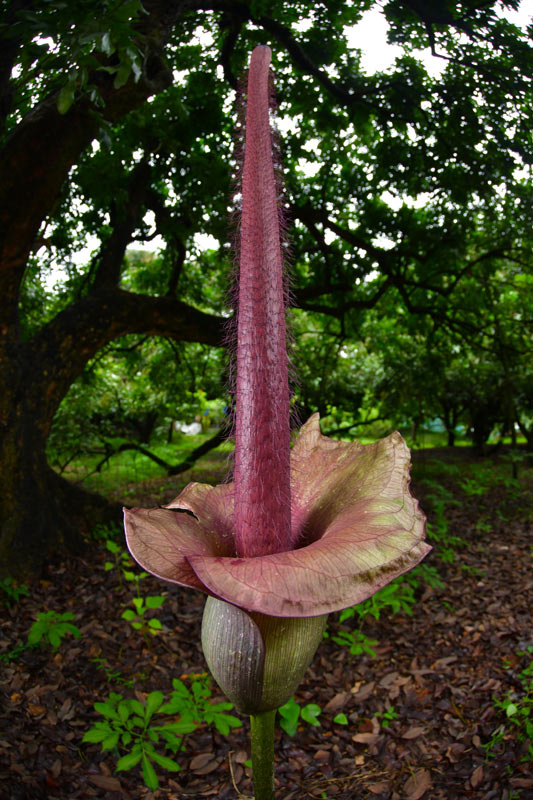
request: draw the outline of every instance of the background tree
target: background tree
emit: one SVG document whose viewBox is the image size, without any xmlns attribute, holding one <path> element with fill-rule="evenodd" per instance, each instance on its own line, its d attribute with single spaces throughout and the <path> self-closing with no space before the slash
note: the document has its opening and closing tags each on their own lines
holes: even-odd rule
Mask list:
<svg viewBox="0 0 533 800">
<path fill-rule="evenodd" d="M 392 68 L 369 76 L 361 66 L 360 53 L 348 45 L 349 30 L 375 2 L 232 2 L 224 0 L 104 0 L 8 0 L 0 10 L 0 265 L 2 333 L 0 344 L 0 459 L 3 491 L 0 503 L 0 560 L 4 573 L 37 569 L 47 552 L 61 544 L 80 545 L 82 531 L 93 523 L 96 501 L 63 480 L 47 465 L 45 451 L 54 416 L 70 387 L 101 349 L 124 335 L 156 336 L 213 346 L 220 346 L 226 314 L 223 296 L 232 268 L 226 230 L 233 157 L 234 93 L 254 43 L 267 42 L 273 46 L 281 115 L 286 122 L 283 143 L 287 209 L 291 218 L 295 300 L 303 310 L 333 318 L 341 336 L 356 340 L 364 312 L 386 298 L 462 337 L 483 329 L 485 321 L 451 302 L 464 282 L 476 279 L 482 264 L 490 286 L 503 262 L 518 291 L 520 274 L 527 271 L 529 185 L 517 178 L 531 161 L 529 82 L 531 52 L 526 35 L 495 12 L 518 7 L 516 0 L 448 3 L 446 15 L 421 11 L 421 4 L 391 0 L 383 5 L 391 41 L 401 44 L 403 55 Z M 133 284 L 125 249 L 159 236 L 162 244 L 157 270 L 137 268 Z M 444 71 L 432 78 L 419 59 L 421 50 L 432 50 Z M 207 256 L 200 251 L 198 234 L 215 236 L 219 248 Z M 46 289 L 58 265 L 63 277 L 53 294 Z M 92 256 L 79 257 L 88 244 Z"/>
</svg>

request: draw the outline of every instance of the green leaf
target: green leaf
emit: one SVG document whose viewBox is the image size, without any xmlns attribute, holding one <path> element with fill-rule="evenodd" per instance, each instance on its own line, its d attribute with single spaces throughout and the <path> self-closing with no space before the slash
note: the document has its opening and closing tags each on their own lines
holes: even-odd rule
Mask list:
<svg viewBox="0 0 533 800">
<path fill-rule="evenodd" d="M 86 742 L 93 743 L 99 743 L 106 739 L 111 731 L 108 727 L 108 730 L 104 729 L 93 727 L 86 732 L 82 739 L 82 743 Z"/>
<path fill-rule="evenodd" d="M 114 749 L 117 745 L 119 740 L 120 735 L 119 732 L 111 732 L 102 742 L 102 750 L 110 750 Z"/>
<path fill-rule="evenodd" d="M 137 614 L 133 611 L 131 609 L 127 609 L 122 613 L 121 617 L 126 620 L 129 621 L 136 619 L 137 619 Z"/>
<path fill-rule="evenodd" d="M 76 638 L 80 638 L 81 636 L 81 631 L 77 628 L 78 627 L 71 624 L 67 623 L 64 625 L 64 629 L 65 633 L 67 632 L 71 634 Z"/>
<path fill-rule="evenodd" d="M 61 642 L 61 637 L 57 629 L 50 629 L 48 633 L 48 638 L 51 645 L 56 649 L 60 646 Z"/>
<path fill-rule="evenodd" d="M 156 630 L 161 630 L 162 628 L 162 624 L 160 620 L 156 618 L 152 619 L 148 621 L 148 626 Z"/>
<path fill-rule="evenodd" d="M 140 749 L 136 752 L 131 752 L 127 754 L 119 759 L 114 770 L 119 771 L 130 770 L 139 763 L 143 755 L 142 750 Z"/>
<path fill-rule="evenodd" d="M 150 761 L 147 756 L 143 752 L 142 761 L 142 772 L 145 783 L 147 787 L 154 791 L 158 788 L 158 779 L 154 769 Z"/>
<path fill-rule="evenodd" d="M 313 726 L 321 726 L 317 719 L 317 717 L 321 714 L 322 710 L 320 706 L 316 704 L 306 704 L 301 710 L 301 716 L 304 721 Z"/>
<path fill-rule="evenodd" d="M 131 64 L 126 61 L 122 61 L 118 70 L 116 76 L 114 80 L 114 88 L 118 90 L 126 84 L 130 75 L 131 71 Z M 157 778 L 156 780 L 156 788 L 157 786 Z M 144 765 L 143 770 L 144 772 Z"/>
<path fill-rule="evenodd" d="M 130 706 L 133 712 L 139 715 L 140 717 L 144 718 L 145 708 L 141 702 L 134 698 L 129 700 Z"/>
<path fill-rule="evenodd" d="M 278 712 L 281 718 L 280 721 L 280 725 L 287 734 L 292 737 L 297 733 L 298 721 L 300 714 L 300 706 L 298 705 L 293 697 L 285 704 L 278 709 Z"/>
<path fill-rule="evenodd" d="M 180 771 L 180 766 L 176 762 L 169 758 L 156 752 L 155 751 L 152 755 L 153 760 L 160 766 L 170 771 Z"/>
<path fill-rule="evenodd" d="M 339 713 L 333 718 L 333 722 L 337 724 L 346 725 L 350 724 L 349 723 L 347 716 L 343 713 Z"/>
<path fill-rule="evenodd" d="M 119 721 L 119 717 L 117 711 L 107 703 L 103 702 L 96 702 L 93 706 L 95 710 L 106 718 Z"/>
<path fill-rule="evenodd" d="M 183 719 L 176 722 L 167 724 L 160 726 L 155 726 L 154 730 L 162 731 L 166 731 L 171 732 L 175 734 L 186 734 L 192 732 L 198 728 L 198 724 L 191 720 L 185 720 Z"/>
<path fill-rule="evenodd" d="M 27 638 L 27 643 L 31 645 L 36 644 L 42 640 L 46 627 L 46 626 L 41 623 L 37 622 L 32 625 Z"/>
<path fill-rule="evenodd" d="M 129 717 L 131 713 L 131 709 L 128 701 L 124 701 L 118 704 L 117 709 L 118 715 L 121 721 L 121 722 L 125 722 Z"/>
<path fill-rule="evenodd" d="M 145 720 L 149 721 L 157 709 L 159 709 L 163 702 L 164 697 L 162 691 L 154 691 L 149 694 L 146 700 L 145 713 Z"/>
<path fill-rule="evenodd" d="M 115 52 L 115 48 L 111 41 L 110 33 L 108 31 L 101 37 L 101 41 L 100 45 L 101 49 L 106 55 L 110 56 Z"/>
<path fill-rule="evenodd" d="M 220 733 L 225 736 L 229 734 L 231 728 L 242 727 L 242 721 L 236 717 L 232 715 L 224 714 L 218 714 L 214 716 L 214 722 L 215 726 Z"/>
<path fill-rule="evenodd" d="M 59 93 L 57 100 L 57 106 L 58 112 L 62 115 L 66 114 L 74 102 L 75 92 L 75 83 L 69 80 L 62 88 Z"/>
<path fill-rule="evenodd" d="M 150 609 L 157 609 L 161 607 L 166 600 L 166 596 L 147 596 L 145 600 L 146 607 Z"/>
</svg>

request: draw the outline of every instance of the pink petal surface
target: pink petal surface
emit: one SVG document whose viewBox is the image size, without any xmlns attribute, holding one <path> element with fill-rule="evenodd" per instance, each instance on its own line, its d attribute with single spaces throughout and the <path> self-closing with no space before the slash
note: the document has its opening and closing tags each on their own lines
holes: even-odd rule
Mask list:
<svg viewBox="0 0 533 800">
<path fill-rule="evenodd" d="M 432 549 L 423 541 L 426 520 L 408 490 L 410 454 L 401 436 L 396 433 L 372 445 L 334 441 L 321 435 L 318 415 L 314 415 L 302 428 L 292 452 L 292 531 L 303 546 L 295 550 L 254 559 L 214 558 L 203 555 L 190 557 L 190 563 L 200 580 L 214 593 L 247 609 L 275 616 L 313 616 L 339 610 L 362 601 L 396 577 L 416 565 Z"/>
<path fill-rule="evenodd" d="M 204 591 L 207 590 L 192 570 L 188 560 L 191 555 L 225 556 L 234 554 L 233 545 L 233 484 L 224 484 L 213 487 L 203 484 L 191 483 L 165 508 L 139 509 L 124 509 L 124 521 L 127 545 L 135 560 L 145 569 L 162 579 Z M 185 513 L 191 511 L 195 516 Z"/>
<path fill-rule="evenodd" d="M 229 484 L 215 487 L 191 483 L 168 507 L 190 510 L 198 518 L 159 509 L 126 511 L 127 540 L 132 554 L 145 568 L 162 578 L 200 589 L 248 610 L 281 617 L 318 616 L 359 603 L 396 577 L 416 565 L 432 549 L 424 542 L 425 518 L 409 491 L 409 451 L 400 435 L 396 433 L 379 442 L 369 445 L 333 441 L 320 433 L 318 415 L 314 415 L 302 428 L 291 454 L 292 522 L 298 549 L 254 558 L 235 558 L 233 539 L 233 485 Z"/>
</svg>

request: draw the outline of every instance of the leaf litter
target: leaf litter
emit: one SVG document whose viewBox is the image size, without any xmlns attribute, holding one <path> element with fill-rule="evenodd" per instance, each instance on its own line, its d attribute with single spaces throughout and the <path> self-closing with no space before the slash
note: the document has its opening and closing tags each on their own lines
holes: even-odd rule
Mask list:
<svg viewBox="0 0 533 800">
<path fill-rule="evenodd" d="M 526 800 L 533 795 L 533 781 L 527 749 L 494 700 L 518 689 L 526 648 L 532 645 L 531 523 L 533 518 L 533 486 L 525 480 L 519 500 L 500 486 L 483 496 L 465 497 L 453 482 L 448 485 L 460 505 L 450 505 L 446 514 L 452 533 L 464 540 L 451 563 L 440 561 L 437 546 L 426 562 L 438 568 L 445 588 L 419 586 L 412 617 L 404 613 L 364 620 L 364 633 L 377 641 L 376 655 L 351 656 L 348 649 L 325 638 L 295 697 L 301 707 L 311 703 L 320 705 L 319 727 L 301 722 L 293 739 L 279 728 L 276 734 L 276 792 L 286 800 L 321 800 Z M 152 792 L 145 786 L 138 769 L 114 774 L 115 755 L 80 740 L 98 717 L 92 706 L 113 692 L 142 699 L 155 689 L 170 693 L 173 679 L 206 671 L 199 642 L 203 600 L 199 594 L 163 584 L 150 576 L 141 582 L 141 595 L 166 594 L 165 604 L 156 612 L 164 628 L 147 643 L 120 615 L 131 604 L 132 586 L 119 584 L 117 571 L 104 568 L 108 555 L 100 542 L 87 557 L 51 561 L 29 595 L 4 611 L 0 629 L 0 655 L 23 643 L 38 613 L 49 610 L 73 612 L 82 638 L 65 638 L 57 650 L 47 647 L 24 650 L 10 662 L 0 663 L 3 702 L 0 708 L 0 800 L 74 800 L 78 798 L 141 799 L 229 798 L 251 796 L 247 723 L 226 737 L 205 724 L 185 737 L 183 748 L 176 756 L 181 772 L 159 772 L 160 788 Z M 432 520 L 427 488 L 422 481 L 413 490 Z M 339 629 L 338 615 L 330 615 L 329 634 Z M 347 726 L 333 722 L 338 713 L 346 715 Z M 213 684 L 213 701 L 225 699 Z M 392 708 L 395 714 L 384 724 L 386 711 Z"/>
</svg>

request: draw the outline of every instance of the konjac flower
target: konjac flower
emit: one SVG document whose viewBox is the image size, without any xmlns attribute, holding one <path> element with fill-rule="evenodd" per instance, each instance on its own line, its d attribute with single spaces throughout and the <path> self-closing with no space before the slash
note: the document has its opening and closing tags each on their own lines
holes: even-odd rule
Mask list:
<svg viewBox="0 0 533 800">
<path fill-rule="evenodd" d="M 396 433 L 369 446 L 332 440 L 320 434 L 318 415 L 314 415 L 301 429 L 290 455 L 291 481 L 291 550 L 252 558 L 238 557 L 235 542 L 234 482 L 211 487 L 193 482 L 165 508 L 125 510 L 127 542 L 131 552 L 144 569 L 167 581 L 194 588 L 253 612 L 280 617 L 307 617 L 327 614 L 363 601 L 383 586 L 418 563 L 431 548 L 423 541 L 426 520 L 409 492 L 409 452 L 401 436 Z"/>
<path fill-rule="evenodd" d="M 418 563 L 430 549 L 424 542 L 425 519 L 409 492 L 409 452 L 399 433 L 371 445 L 335 441 L 322 436 L 316 414 L 302 428 L 291 450 L 289 412 L 290 399 L 285 338 L 285 296 L 279 213 L 279 194 L 274 171 L 269 116 L 269 47 L 254 49 L 249 72 L 243 173 L 238 296 L 235 471 L 234 482 L 213 487 L 193 482 L 165 508 L 125 510 L 125 524 L 128 548 L 142 567 L 162 579 L 207 593 L 201 640 L 208 665 L 223 690 L 239 709 L 252 716 L 252 739 L 270 711 L 282 705 L 291 696 L 321 640 L 328 613 L 357 604 Z M 259 778 L 261 797 L 272 797 L 267 768 L 265 778 Z M 263 769 L 254 762 L 254 780 Z"/>
<path fill-rule="evenodd" d="M 253 622 L 255 614 L 288 619 L 320 617 L 363 601 L 392 580 L 417 564 L 431 548 L 424 542 L 425 519 L 409 490 L 409 452 L 401 436 L 396 433 L 374 444 L 365 445 L 335 441 L 320 434 L 318 415 L 314 415 L 302 428 L 290 453 L 291 537 L 294 549 L 250 558 L 238 557 L 235 542 L 234 482 L 211 487 L 193 482 L 165 508 L 124 510 L 128 548 L 141 566 L 164 580 L 196 589 L 243 610 Z M 234 692 L 226 692 L 241 707 Z M 318 644 L 324 625 L 322 620 L 319 626 Z"/>
</svg>

